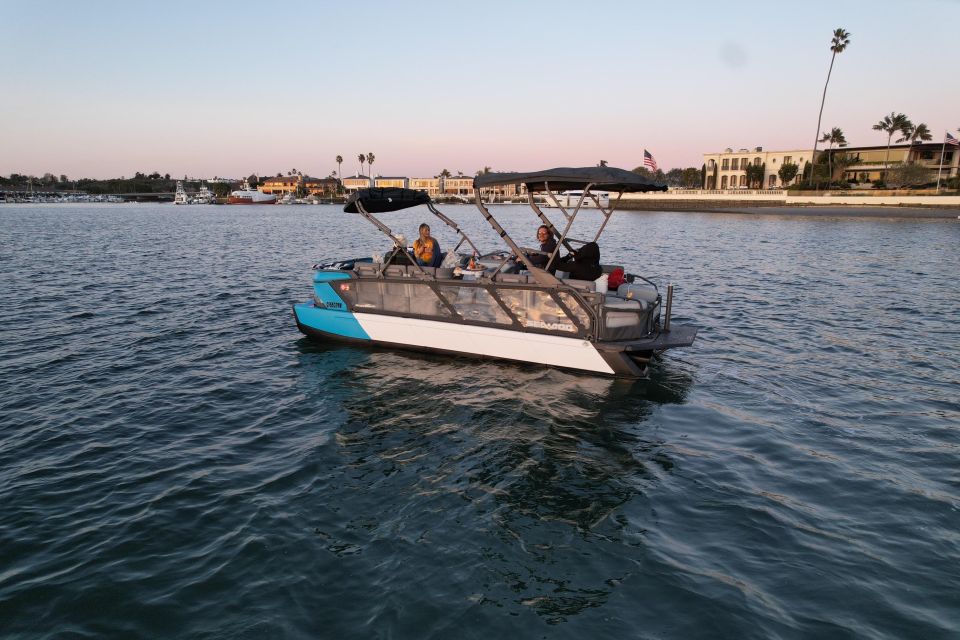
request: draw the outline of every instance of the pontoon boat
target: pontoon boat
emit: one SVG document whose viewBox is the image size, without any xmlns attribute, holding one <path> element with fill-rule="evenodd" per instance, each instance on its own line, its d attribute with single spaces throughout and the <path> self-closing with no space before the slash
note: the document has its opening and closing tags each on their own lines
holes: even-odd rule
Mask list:
<svg viewBox="0 0 960 640">
<path fill-rule="evenodd" d="M 343 210 L 363 216 L 393 241 L 393 247 L 380 261 L 364 258 L 314 265 L 313 299 L 293 306 L 298 328 L 307 336 L 465 356 L 535 363 L 614 376 L 645 377 L 651 357 L 665 349 L 692 345 L 698 329 L 692 326 L 671 326 L 672 285 L 668 287 L 665 301 L 654 283 L 638 275 L 624 274 L 625 283 L 609 291 L 607 286 L 618 265 L 600 265 L 604 274 L 595 281 L 570 279 L 561 269 L 560 248 L 573 252 L 589 242 L 597 243 L 622 193 L 667 190 L 637 174 L 609 167 L 559 168 L 534 173 L 489 173 L 474 179 L 474 199 L 481 214 L 505 243 L 508 249 L 484 254 L 455 222 L 437 209 L 425 192 L 402 189 L 363 189 L 352 194 Z M 556 239 L 556 249 L 548 255 L 545 268 L 534 266 L 529 258 L 539 251 L 518 246 L 482 202 L 481 188 L 525 184 L 529 207 Z M 461 239 L 441 267 L 423 267 L 415 263 L 404 241 L 373 214 L 424 206 Z M 587 198 L 603 216 L 593 240 L 577 240 L 569 234 Z M 534 200 L 534 194 L 544 195 L 562 216 L 562 227 L 555 226 Z M 556 194 L 573 189 L 581 192 L 572 208 L 559 202 Z M 612 206 L 602 206 L 593 189 L 619 193 Z"/>
</svg>

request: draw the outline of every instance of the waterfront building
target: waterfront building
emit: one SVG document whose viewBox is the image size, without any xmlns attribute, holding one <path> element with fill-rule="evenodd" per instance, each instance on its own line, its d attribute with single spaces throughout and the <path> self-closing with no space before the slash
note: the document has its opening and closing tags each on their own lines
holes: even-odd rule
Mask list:
<svg viewBox="0 0 960 640">
<path fill-rule="evenodd" d="M 805 165 L 810 162 L 812 150 L 764 151 L 762 147 L 755 147 L 752 151 L 744 148 L 735 152 L 729 147 L 722 152 L 703 154 L 705 173 L 703 189 L 728 189 L 749 188 L 747 177 L 747 166 L 758 165 L 765 167 L 761 188 L 782 188 L 798 182 L 802 175 Z M 798 168 L 796 177 L 787 185 L 783 185 L 778 173 L 781 167 L 788 163 L 796 164 Z"/>
<path fill-rule="evenodd" d="M 263 193 L 268 194 L 281 195 L 289 193 L 295 193 L 299 190 L 303 193 L 313 195 L 325 195 L 335 193 L 337 186 L 337 181 L 333 178 L 317 178 L 300 175 L 289 175 L 269 178 L 264 179 L 263 183 L 258 189 Z"/>
<path fill-rule="evenodd" d="M 918 165 L 926 169 L 926 183 L 936 183 L 939 172 L 943 181 L 956 176 L 960 170 L 960 154 L 956 147 L 947 146 L 944 151 L 943 143 L 929 143 L 890 145 L 888 154 L 887 145 L 836 148 L 818 151 L 818 158 L 828 153 L 832 156 L 832 180 L 863 184 L 875 182 L 881 178 L 885 167 L 905 163 Z M 810 162 L 812 150 L 763 151 L 762 147 L 756 147 L 751 151 L 745 148 L 735 152 L 729 148 L 720 153 L 703 153 L 705 172 L 703 189 L 742 189 L 756 187 L 748 183 L 747 166 L 758 165 L 765 167 L 761 188 L 784 188 L 801 181 L 806 164 Z M 784 163 L 798 164 L 797 175 L 787 184 L 783 184 L 778 173 Z"/>
<path fill-rule="evenodd" d="M 409 189 L 426 192 L 432 199 L 438 196 L 442 193 L 442 179 L 438 177 L 432 178 L 409 178 Z"/>
<path fill-rule="evenodd" d="M 856 183 L 874 182 L 881 178 L 886 164 L 890 166 L 905 163 L 918 165 L 926 170 L 925 183 L 936 183 L 939 174 L 943 181 L 958 175 L 958 165 L 960 157 L 957 147 L 928 142 L 914 145 L 892 145 L 889 149 L 889 160 L 886 146 L 849 147 L 832 150 L 834 171 L 833 179 Z"/>
<path fill-rule="evenodd" d="M 372 181 L 368 176 L 358 175 L 350 176 L 342 179 L 343 188 L 349 193 L 362 189 L 370 188 L 372 185 Z"/>
<path fill-rule="evenodd" d="M 408 178 L 404 177 L 389 177 L 377 176 L 374 180 L 374 186 L 377 188 L 402 188 L 404 189 L 408 187 Z"/>
<path fill-rule="evenodd" d="M 443 179 L 443 193 L 447 195 L 468 196 L 473 196 L 473 182 L 474 178 L 471 176 L 451 176 Z"/>
</svg>

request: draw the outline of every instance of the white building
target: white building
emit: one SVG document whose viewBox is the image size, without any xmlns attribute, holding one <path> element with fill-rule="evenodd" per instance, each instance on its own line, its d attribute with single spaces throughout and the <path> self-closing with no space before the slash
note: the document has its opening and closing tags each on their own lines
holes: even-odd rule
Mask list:
<svg viewBox="0 0 960 640">
<path fill-rule="evenodd" d="M 766 152 L 760 147 L 756 147 L 752 150 L 743 148 L 735 152 L 730 147 L 719 153 L 708 153 L 703 155 L 705 167 L 705 178 L 703 188 L 708 189 L 765 188 L 781 188 L 799 181 L 806 165 L 812 158 L 812 149 Z M 764 169 L 762 184 L 749 185 L 746 168 L 751 165 L 761 165 Z M 786 186 L 779 177 L 780 168 L 785 164 L 797 164 L 797 174 Z"/>
</svg>

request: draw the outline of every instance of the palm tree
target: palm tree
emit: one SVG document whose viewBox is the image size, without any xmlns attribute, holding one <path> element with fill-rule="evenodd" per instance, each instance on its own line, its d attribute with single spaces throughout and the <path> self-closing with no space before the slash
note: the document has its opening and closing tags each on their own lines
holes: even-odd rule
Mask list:
<svg viewBox="0 0 960 640">
<path fill-rule="evenodd" d="M 360 169 L 360 175 L 363 175 L 363 167 L 366 160 L 366 155 L 364 154 L 359 154 L 358 157 L 361 166 Z"/>
<path fill-rule="evenodd" d="M 341 155 L 337 155 L 335 160 L 338 166 L 338 169 L 337 173 L 338 177 L 342 178 L 342 167 L 341 166 L 343 161 L 343 157 Z M 342 179 L 340 181 L 341 187 L 342 185 Z"/>
<path fill-rule="evenodd" d="M 910 146 L 907 152 L 906 160 L 909 160 L 910 153 L 914 144 L 918 141 L 927 141 L 932 140 L 932 135 L 928 127 L 924 122 L 917 125 L 913 125 L 908 129 L 903 131 L 903 136 L 895 141 L 898 142 L 908 142 Z"/>
<path fill-rule="evenodd" d="M 892 112 L 872 127 L 872 129 L 888 133 L 888 140 L 884 166 L 884 170 L 883 179 L 886 180 L 886 174 L 888 167 L 890 142 L 894 134 L 898 131 L 907 136 L 909 131 L 912 131 L 913 127 L 912 123 L 905 114 Z"/>
<path fill-rule="evenodd" d="M 828 152 L 828 190 L 829 188 L 829 184 L 832 180 L 832 146 L 836 144 L 841 147 L 847 146 L 847 142 L 844 134 L 841 129 L 837 127 L 833 127 L 830 132 L 824 132 L 820 142 L 824 142 L 829 143 Z"/>
<path fill-rule="evenodd" d="M 606 167 L 607 165 L 607 161 L 605 160 L 600 160 L 599 164 L 597 165 L 600 167 Z"/>
<path fill-rule="evenodd" d="M 366 159 L 367 159 L 368 173 L 368 178 L 372 172 L 372 164 L 374 163 L 375 157 L 372 152 L 367 154 Z"/>
<path fill-rule="evenodd" d="M 841 28 L 838 28 L 834 30 L 830 48 L 832 52 L 831 61 L 823 93 L 820 110 L 818 118 L 817 135 L 819 135 L 822 118 L 822 114 L 825 102 L 825 98 L 836 55 L 843 52 L 850 42 L 850 33 Z M 815 139 L 811 161 L 815 160 L 818 140 L 815 136 Z M 813 173 L 811 170 L 811 185 L 813 178 Z"/>
</svg>

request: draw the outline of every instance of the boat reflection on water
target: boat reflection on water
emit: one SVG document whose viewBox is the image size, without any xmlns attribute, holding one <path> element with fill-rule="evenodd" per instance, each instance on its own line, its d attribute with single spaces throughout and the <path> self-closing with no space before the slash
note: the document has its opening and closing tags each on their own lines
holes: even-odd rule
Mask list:
<svg viewBox="0 0 960 640">
<path fill-rule="evenodd" d="M 422 589 L 433 588 L 429 581 L 450 581 L 448 566 L 471 567 L 458 573 L 457 584 L 444 586 L 476 594 L 478 601 L 535 613 L 553 623 L 603 604 L 636 566 L 634 558 L 643 544 L 651 509 L 648 497 L 673 470 L 672 443 L 665 443 L 649 419 L 665 404 L 683 403 L 691 380 L 671 361 L 669 379 L 655 366 L 649 380 L 611 379 L 541 367 L 486 361 L 451 362 L 448 357 L 388 350 L 370 350 L 301 340 L 298 346 L 306 393 L 321 395 L 344 412 L 335 436 L 337 454 L 344 468 L 331 470 L 338 491 L 353 495 L 335 507 L 356 508 L 357 494 L 380 501 L 375 515 L 363 520 L 372 544 L 401 532 L 430 531 L 430 544 L 435 544 L 437 573 L 426 572 Z M 597 552 L 623 558 L 603 570 L 585 569 Z"/>
</svg>

